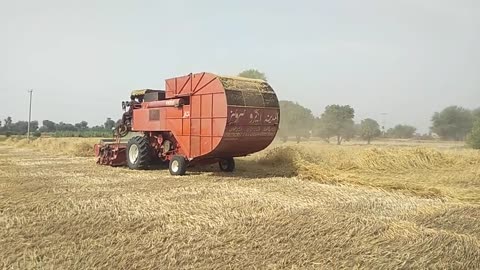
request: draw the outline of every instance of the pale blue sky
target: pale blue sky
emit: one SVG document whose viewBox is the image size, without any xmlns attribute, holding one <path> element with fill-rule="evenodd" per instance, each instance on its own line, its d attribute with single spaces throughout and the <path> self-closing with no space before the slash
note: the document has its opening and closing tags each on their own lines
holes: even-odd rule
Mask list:
<svg viewBox="0 0 480 270">
<path fill-rule="evenodd" d="M 260 69 L 266 73 L 279 98 L 297 101 L 319 115 L 327 104 L 350 104 L 356 109 L 357 121 L 369 116 L 382 122 L 380 113 L 386 113 L 387 126 L 399 123 L 416 125 L 423 133 L 428 130 L 432 113 L 452 104 L 473 108 L 480 106 L 480 0 L 451 0 L 279 1 L 85 1 L 46 0 L 42 1 L 0 0 L 0 90 L 1 96 L 0 119 L 10 115 L 16 120 L 26 119 L 28 112 L 27 89 L 34 88 L 33 118 L 39 120 L 49 119 L 54 121 L 77 122 L 85 119 L 92 125 L 102 123 L 107 116 L 119 118 L 122 112 L 120 102 L 128 98 L 130 90 L 142 88 L 164 88 L 164 79 L 201 71 L 232 75 L 251 67 Z"/>
</svg>

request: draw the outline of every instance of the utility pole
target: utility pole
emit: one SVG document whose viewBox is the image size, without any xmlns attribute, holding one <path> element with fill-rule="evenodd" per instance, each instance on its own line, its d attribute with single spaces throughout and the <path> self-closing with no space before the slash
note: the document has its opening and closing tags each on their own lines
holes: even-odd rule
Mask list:
<svg viewBox="0 0 480 270">
<path fill-rule="evenodd" d="M 28 90 L 29 94 L 29 116 L 28 121 L 27 136 L 27 140 L 30 141 L 30 132 L 31 116 L 32 100 L 32 96 L 33 90 L 31 89 L 32 90 Z"/>
<path fill-rule="evenodd" d="M 388 113 L 381 113 L 382 117 L 382 130 L 384 138 L 386 135 L 385 127 L 386 123 L 386 119 L 385 118 L 387 114 L 388 116 Z"/>
</svg>

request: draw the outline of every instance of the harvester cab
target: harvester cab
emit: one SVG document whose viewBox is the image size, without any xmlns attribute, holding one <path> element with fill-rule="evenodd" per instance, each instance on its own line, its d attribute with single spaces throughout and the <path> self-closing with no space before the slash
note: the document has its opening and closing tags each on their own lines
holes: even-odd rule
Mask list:
<svg viewBox="0 0 480 270">
<path fill-rule="evenodd" d="M 222 171 L 233 171 L 235 167 L 234 157 L 245 156 L 263 150 L 272 142 L 277 132 L 280 116 L 278 100 L 271 86 L 266 81 L 232 77 L 219 76 L 209 73 L 197 73 L 165 80 L 165 90 L 144 89 L 132 91 L 130 100 L 122 102 L 123 115 L 115 128 L 115 137 L 110 140 L 103 140 L 94 146 L 98 164 L 117 166 L 127 166 L 132 169 L 145 169 L 155 162 L 168 162 L 171 175 L 183 175 L 190 164 L 207 164 L 217 162 Z"/>
<path fill-rule="evenodd" d="M 133 115 L 133 110 L 141 108 L 141 104 L 145 101 L 156 101 L 160 100 L 165 99 L 165 91 L 161 90 L 145 89 L 140 90 L 135 90 L 131 92 L 130 99 L 129 101 L 122 101 L 122 109 L 124 112 L 121 119 L 117 124 L 115 128 L 115 136 L 122 137 L 126 137 L 131 130 L 131 126 Z"/>
</svg>

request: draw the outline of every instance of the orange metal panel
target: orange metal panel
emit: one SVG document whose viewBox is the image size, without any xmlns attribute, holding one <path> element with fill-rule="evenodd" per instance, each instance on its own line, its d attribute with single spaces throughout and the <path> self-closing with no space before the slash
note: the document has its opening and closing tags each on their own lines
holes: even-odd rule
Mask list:
<svg viewBox="0 0 480 270">
<path fill-rule="evenodd" d="M 188 76 L 179 77 L 177 78 L 176 87 L 176 91 L 174 91 L 175 94 L 181 96 L 187 95 L 190 94 L 191 90 L 192 81 L 191 80 L 191 75 L 186 75 Z"/>
<path fill-rule="evenodd" d="M 161 130 L 168 130 L 170 129 L 167 129 L 166 114 L 167 109 L 170 109 L 168 108 L 160 108 L 160 117 L 161 121 L 160 122 L 160 126 Z"/>
<path fill-rule="evenodd" d="M 192 91 L 195 92 L 197 90 L 201 87 L 202 87 L 202 82 L 206 75 L 207 77 L 210 76 L 206 73 L 199 73 L 197 74 L 193 74 L 192 79 Z"/>
<path fill-rule="evenodd" d="M 198 136 L 191 136 L 191 144 L 190 152 L 192 157 L 195 157 L 200 155 L 200 137 Z"/>
<path fill-rule="evenodd" d="M 205 74 L 205 75 L 195 88 L 194 93 L 198 95 L 215 93 L 219 93 L 223 92 L 223 87 L 222 85 L 215 75 L 209 74 Z"/>
<path fill-rule="evenodd" d="M 223 93 L 223 86 L 215 74 L 207 73 L 198 73 L 196 74 L 190 74 L 186 76 L 178 77 L 165 80 L 166 98 L 172 98 L 178 96 L 187 96 L 191 94 L 196 95 L 194 94 L 202 95 L 200 94 L 219 93 Z"/>
<path fill-rule="evenodd" d="M 211 137 L 201 137 L 201 154 L 203 155 L 207 154 L 212 151 L 211 141 Z"/>
<path fill-rule="evenodd" d="M 165 80 L 165 84 L 166 98 L 170 98 L 174 96 L 175 94 L 174 92 L 176 88 L 176 79 L 174 78 L 170 79 Z"/>
<path fill-rule="evenodd" d="M 191 99 L 190 103 L 191 105 L 191 117 L 194 118 L 200 118 L 200 112 L 201 100 L 201 96 L 192 96 Z"/>
<path fill-rule="evenodd" d="M 166 117 L 169 118 L 182 118 L 183 114 L 183 109 L 181 108 L 175 108 L 171 107 L 173 108 L 165 108 L 166 110 Z"/>
<path fill-rule="evenodd" d="M 180 145 L 180 153 L 185 155 L 190 156 L 190 136 L 176 136 L 175 138 Z"/>
<path fill-rule="evenodd" d="M 212 149 L 216 148 L 219 144 L 222 138 L 223 137 L 212 137 Z"/>
<path fill-rule="evenodd" d="M 182 125 L 182 134 L 187 135 L 191 134 L 190 133 L 190 105 L 184 105 L 183 108 L 182 121 L 181 119 Z"/>
<path fill-rule="evenodd" d="M 190 119 L 184 119 L 182 120 L 183 126 L 183 134 L 186 135 L 190 135 L 191 131 L 190 133 Z"/>
<path fill-rule="evenodd" d="M 212 98 L 213 100 L 213 117 L 226 117 L 227 115 L 227 107 L 225 94 L 213 94 Z"/>
<path fill-rule="evenodd" d="M 211 118 L 212 116 L 212 95 L 208 94 L 206 95 L 202 95 L 201 98 L 201 117 L 203 118 L 207 118 L 205 117 Z"/>
<path fill-rule="evenodd" d="M 190 129 L 191 131 L 191 135 L 199 135 L 201 134 L 200 125 L 200 119 L 191 119 L 191 125 Z"/>
<path fill-rule="evenodd" d="M 166 119 L 166 125 L 168 129 L 172 131 L 175 135 L 183 135 L 182 132 L 182 121 L 179 121 L 179 119 Z"/>
<path fill-rule="evenodd" d="M 132 129 L 135 131 L 160 131 L 161 129 L 161 123 L 160 118 L 161 120 L 161 114 L 160 110 L 156 109 L 155 110 L 141 109 L 137 109 L 133 111 L 133 118 Z"/>
<path fill-rule="evenodd" d="M 212 119 L 210 118 L 206 119 L 201 119 L 201 135 L 204 136 L 211 136 L 212 134 Z"/>
<path fill-rule="evenodd" d="M 225 130 L 226 124 L 226 118 L 216 118 L 212 119 L 212 135 L 215 136 L 223 136 Z"/>
<path fill-rule="evenodd" d="M 190 118 L 191 109 L 190 105 L 185 105 L 181 108 L 182 110 L 182 118 Z"/>
</svg>

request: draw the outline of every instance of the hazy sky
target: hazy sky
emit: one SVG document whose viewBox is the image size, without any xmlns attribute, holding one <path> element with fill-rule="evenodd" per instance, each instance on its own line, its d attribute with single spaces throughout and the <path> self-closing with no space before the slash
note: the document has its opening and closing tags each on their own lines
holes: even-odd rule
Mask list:
<svg viewBox="0 0 480 270">
<path fill-rule="evenodd" d="M 248 68 L 257 68 L 266 73 L 279 98 L 296 101 L 312 110 L 315 115 L 320 115 L 327 104 L 351 104 L 356 111 L 356 121 L 369 117 L 382 121 L 381 113 L 386 113 L 387 126 L 399 123 L 416 125 L 423 133 L 428 130 L 432 113 L 453 104 L 471 108 L 480 107 L 480 0 L 451 0 L 279 1 L 211 1 L 86 1 L 46 0 L 42 1 L 0 0 L 0 119 L 12 115 L 14 121 L 28 119 L 28 89 L 34 88 L 33 119 L 72 122 L 87 120 L 91 125 L 103 123 L 107 116 L 117 119 L 121 116 L 121 100 L 127 100 L 132 89 L 149 88 L 164 88 L 164 79 L 201 71 L 232 75 Z"/>
</svg>

